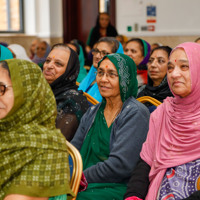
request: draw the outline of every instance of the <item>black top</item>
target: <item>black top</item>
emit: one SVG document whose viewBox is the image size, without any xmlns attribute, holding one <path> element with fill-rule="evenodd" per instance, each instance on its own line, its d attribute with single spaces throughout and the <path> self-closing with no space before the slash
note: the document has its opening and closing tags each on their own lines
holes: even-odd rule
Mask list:
<svg viewBox="0 0 200 200">
<path fill-rule="evenodd" d="M 136 167 L 133 171 L 132 175 L 129 181 L 127 186 L 127 190 L 124 196 L 124 199 L 129 198 L 127 197 L 135 196 L 142 199 L 145 199 L 146 196 L 148 191 L 149 184 L 150 184 L 148 176 L 149 176 L 150 169 L 151 169 L 149 165 L 141 159 L 140 159 Z"/>
<path fill-rule="evenodd" d="M 92 49 L 93 47 L 93 45 L 102 37 L 99 31 L 99 27 L 97 26 L 95 26 L 92 30 L 92 31 L 88 40 L 87 45 L 89 45 Z M 111 37 L 116 37 L 118 35 L 117 31 L 114 26 L 113 27 L 110 23 L 108 27 L 107 26 L 106 35 L 104 36 Z"/>
<path fill-rule="evenodd" d="M 148 77 L 148 84 L 141 89 L 141 91 L 139 91 L 137 98 L 144 96 L 149 96 L 154 98 L 161 102 L 163 102 L 164 99 L 169 96 L 173 96 L 173 94 L 172 94 L 168 85 L 167 79 L 166 75 L 164 78 L 160 84 L 160 85 L 155 87 L 153 86 L 153 82 L 149 76 Z M 144 104 L 148 107 L 152 106 L 152 104 L 150 103 L 146 103 Z"/>
<path fill-rule="evenodd" d="M 71 52 L 67 67 L 66 66 L 66 71 L 50 85 L 54 93 L 57 105 L 57 112 L 56 127 L 59 128 L 68 141 L 70 141 L 73 137 L 79 124 L 80 120 L 83 115 L 87 110 L 89 106 L 88 102 L 85 96 L 83 96 L 83 92 L 77 90 L 78 86 L 76 84 L 76 79 L 77 79 L 80 67 L 78 56 L 76 52 L 71 49 L 70 50 Z"/>
</svg>

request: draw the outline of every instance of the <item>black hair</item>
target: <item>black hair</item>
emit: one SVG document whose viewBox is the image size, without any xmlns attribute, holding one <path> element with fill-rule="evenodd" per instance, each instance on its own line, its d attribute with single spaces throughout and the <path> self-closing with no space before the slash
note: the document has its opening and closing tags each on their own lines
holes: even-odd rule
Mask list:
<svg viewBox="0 0 200 200">
<path fill-rule="evenodd" d="M 199 37 L 195 40 L 196 43 L 199 39 L 200 41 L 200 37 Z"/>
<path fill-rule="evenodd" d="M 137 42 L 140 46 L 141 52 L 142 52 L 142 56 L 144 56 L 144 46 L 142 40 L 139 38 L 133 38 L 129 40 L 126 42 L 126 46 L 129 42 L 133 42 L 133 41 Z"/>
<path fill-rule="evenodd" d="M 116 53 L 117 49 L 118 51 L 119 46 L 119 42 L 116 38 L 112 37 L 104 37 L 100 38 L 96 44 L 98 44 L 102 42 L 108 43 L 111 47 L 111 49 L 112 53 Z"/>
<path fill-rule="evenodd" d="M 157 50 L 161 50 L 165 51 L 168 55 L 168 58 L 172 50 L 172 48 L 168 46 L 160 46 L 158 47 L 157 47 L 152 50 L 150 55 L 152 55 L 153 52 Z"/>
<path fill-rule="evenodd" d="M 0 61 L 0 67 L 2 67 L 2 68 L 7 70 L 10 78 L 11 78 L 10 71 L 8 65 L 9 64 L 5 61 Z"/>
<path fill-rule="evenodd" d="M 80 48 L 78 43 L 71 41 L 67 44 L 69 44 L 73 45 L 76 49 L 77 54 L 79 55 L 80 53 Z"/>
<path fill-rule="evenodd" d="M 100 15 L 104 14 L 110 17 L 110 15 L 106 12 L 102 12 L 98 14 L 96 21 L 96 27 L 98 27 L 99 29 L 100 25 L 99 23 Z M 110 24 L 110 20 L 108 25 L 109 27 Z"/>
</svg>

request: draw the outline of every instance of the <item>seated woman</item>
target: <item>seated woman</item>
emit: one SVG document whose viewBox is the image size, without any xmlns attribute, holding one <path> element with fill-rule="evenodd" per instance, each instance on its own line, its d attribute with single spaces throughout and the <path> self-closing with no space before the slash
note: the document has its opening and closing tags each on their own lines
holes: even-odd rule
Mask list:
<svg viewBox="0 0 200 200">
<path fill-rule="evenodd" d="M 138 87 L 140 87 L 147 84 L 147 64 L 150 56 L 151 48 L 149 43 L 142 39 L 138 38 L 132 38 L 127 42 L 125 46 L 124 53 L 125 54 L 132 58 L 135 63 L 137 67 L 137 73 Z"/>
<path fill-rule="evenodd" d="M 149 96 L 154 98 L 161 102 L 168 96 L 173 96 L 169 88 L 167 80 L 167 66 L 171 49 L 170 47 L 166 46 L 162 46 L 154 49 L 152 51 L 147 65 L 148 69 L 148 84 L 141 87 L 138 95 L 137 98 L 144 96 Z M 155 108 L 152 104 L 147 102 L 145 104 L 149 109 L 151 113 Z"/>
<path fill-rule="evenodd" d="M 199 70 L 200 66 L 200 45 L 192 42 L 188 42 L 178 45 L 172 52 L 169 59 L 167 76 L 170 88 L 174 96 L 175 97 L 167 97 L 162 105 L 161 105 L 151 114 L 149 130 L 146 142 L 144 144 L 140 155 L 141 159 L 134 171 L 130 180 L 125 197 L 128 200 L 138 199 L 153 200 L 173 199 L 180 200 L 195 200 L 200 198 L 199 176 L 200 172 L 200 156 L 199 152 L 200 148 L 200 128 L 199 124 L 200 114 L 200 78 L 199 80 L 200 72 Z"/>
<path fill-rule="evenodd" d="M 55 99 L 51 89 L 44 78 L 39 67 L 34 63 L 22 60 L 14 59 L 4 61 L 0 61 L 0 149 L 1 160 L 0 165 L 0 199 L 9 200 L 41 200 L 55 199 L 66 199 L 66 194 L 73 195 L 69 185 L 70 176 L 68 160 L 68 153 L 65 139 L 61 132 L 55 127 L 56 109 Z"/>
<path fill-rule="evenodd" d="M 96 81 L 96 76 L 95 72 L 97 71 L 97 66 L 99 61 L 106 55 L 113 53 L 123 53 L 123 48 L 120 42 L 115 39 L 116 38 L 108 37 L 104 37 L 100 39 L 99 40 L 95 45 L 96 46 L 94 50 L 93 48 L 93 64 L 88 74 L 79 85 L 79 90 L 81 90 L 84 92 L 86 92 L 98 101 L 100 102 L 102 101 L 102 97 L 99 91 Z"/>
<path fill-rule="evenodd" d="M 59 128 L 66 138 L 69 142 L 73 137 L 79 124 L 81 118 L 88 108 L 89 106 L 88 102 L 86 98 L 81 91 L 77 90 L 78 86 L 76 86 L 76 81 L 79 71 L 80 66 L 78 58 L 77 53 L 64 44 L 57 44 L 52 47 L 52 49 L 45 62 L 44 65 L 43 73 L 47 81 L 50 85 L 52 89 L 56 99 L 57 107 L 58 112 L 56 122 L 56 127 Z"/>
<path fill-rule="evenodd" d="M 90 108 L 83 117 L 74 138 L 73 138 L 72 142 L 80 151 L 83 162 L 83 172 L 88 183 L 88 188 L 77 195 L 77 200 L 92 199 L 100 199 L 109 200 L 113 199 L 117 200 L 121 200 L 126 190 L 126 184 L 130 177 L 132 169 L 135 167 L 138 160 L 142 145 L 145 140 L 148 131 L 149 115 L 150 115 L 148 109 L 142 104 L 135 99 L 137 92 L 136 65 L 127 55 L 115 53 L 104 57 L 98 65 L 97 76 L 96 78 L 99 90 L 103 98 L 102 103 L 96 105 Z"/>
<path fill-rule="evenodd" d="M 41 68 L 42 69 L 43 69 L 43 65 L 47 57 L 50 52 L 51 48 L 49 44 L 45 41 L 40 41 L 37 45 L 35 54 L 32 60 L 34 63 L 38 64 Z"/>
<path fill-rule="evenodd" d="M 111 26 L 110 18 L 109 14 L 104 12 L 103 13 L 99 13 L 98 17 L 97 15 L 96 23 L 95 27 L 91 28 L 86 44 L 86 49 L 87 55 L 90 52 L 96 42 L 102 37 L 116 37 L 118 34 L 116 29 L 112 24 Z"/>
<path fill-rule="evenodd" d="M 79 45 L 78 40 L 74 40 L 70 41 L 70 43 L 67 43 L 67 47 L 68 46 L 74 50 L 78 55 L 80 66 L 79 75 L 78 73 L 77 82 L 80 83 L 87 75 L 87 71 L 84 67 L 85 63 L 85 59 L 82 47 L 83 46 Z"/>
</svg>

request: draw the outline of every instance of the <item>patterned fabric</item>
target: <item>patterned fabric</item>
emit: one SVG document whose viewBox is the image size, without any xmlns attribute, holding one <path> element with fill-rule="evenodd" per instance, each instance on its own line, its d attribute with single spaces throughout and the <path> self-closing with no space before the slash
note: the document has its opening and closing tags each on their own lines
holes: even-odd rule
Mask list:
<svg viewBox="0 0 200 200">
<path fill-rule="evenodd" d="M 39 197 L 48 197 L 66 194 L 72 194 L 69 184 L 70 177 L 68 161 L 68 154 L 65 139 L 59 130 L 55 128 L 56 108 L 56 104 L 54 96 L 39 67 L 35 64 L 27 61 L 15 59 L 7 60 L 7 62 L 9 67 L 14 94 L 14 106 L 6 117 L 0 120 L 0 139 L 1 137 L 0 148 L 0 199 L 3 199 L 6 195 L 15 193 L 25 195 Z"/>
<path fill-rule="evenodd" d="M 155 199 L 162 180 L 167 169 L 176 166 L 184 164 L 200 158 L 199 152 L 200 148 L 200 117 L 200 104 L 199 100 L 200 96 L 200 81 L 199 77 L 200 59 L 199 61 L 200 53 L 200 45 L 192 42 L 187 42 L 177 46 L 173 51 L 178 48 L 184 49 L 185 52 L 188 59 L 191 83 L 191 91 L 189 95 L 183 98 L 175 94 L 174 97 L 167 97 L 162 105 L 158 106 L 156 110 L 151 115 L 149 129 L 146 142 L 143 145 L 141 153 L 141 157 L 151 168 L 149 176 L 150 184 L 146 200 L 150 200 Z"/>
<path fill-rule="evenodd" d="M 198 159 L 198 160 L 172 168 L 167 169 L 166 173 L 162 182 L 159 194 L 159 200 L 174 200 L 172 199 L 180 200 L 184 198 L 188 197 L 196 191 L 200 190 L 200 159 Z"/>
<path fill-rule="evenodd" d="M 136 77 L 137 72 L 136 70 L 136 66 L 133 60 L 128 56 L 123 54 L 116 53 L 114 54 L 110 54 L 106 56 L 98 63 L 98 67 L 99 67 L 102 61 L 107 58 L 114 64 L 117 70 L 119 77 L 120 90 L 121 98 L 123 102 L 132 96 L 136 98 L 138 89 L 138 83 Z"/>
</svg>

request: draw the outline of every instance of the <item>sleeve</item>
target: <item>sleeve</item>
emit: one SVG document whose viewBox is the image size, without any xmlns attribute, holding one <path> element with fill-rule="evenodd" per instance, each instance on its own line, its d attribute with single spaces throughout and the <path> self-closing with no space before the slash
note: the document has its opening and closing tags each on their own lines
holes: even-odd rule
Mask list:
<svg viewBox="0 0 200 200">
<path fill-rule="evenodd" d="M 130 179 L 127 186 L 127 190 L 124 196 L 124 200 L 125 199 L 129 197 L 135 196 L 141 198 L 141 199 L 145 199 L 146 196 L 148 191 L 149 183 L 150 185 L 149 178 L 150 166 L 145 162 L 141 159 L 140 159 L 135 169 L 134 169 Z"/>
<path fill-rule="evenodd" d="M 56 128 L 60 129 L 62 133 L 68 141 L 71 141 L 72 137 L 73 138 L 76 131 L 78 127 L 78 125 L 79 123 L 75 114 L 66 113 L 61 116 L 63 117 L 59 117 L 59 114 L 56 120 Z"/>
<path fill-rule="evenodd" d="M 113 144 L 110 148 L 111 150 L 108 159 L 103 162 L 100 162 L 84 170 L 84 173 L 88 182 L 88 183 L 92 183 L 113 182 L 111 183 L 127 182 L 131 175 L 132 170 L 136 165 L 139 159 L 139 154 L 141 150 L 142 145 L 145 140 L 148 131 L 149 113 L 145 106 L 142 105 L 145 112 L 143 112 L 140 110 L 135 110 L 134 108 L 129 110 L 127 109 L 123 116 L 116 119 L 116 126 L 112 128 L 114 132 L 112 140 L 113 140 Z"/>
</svg>

